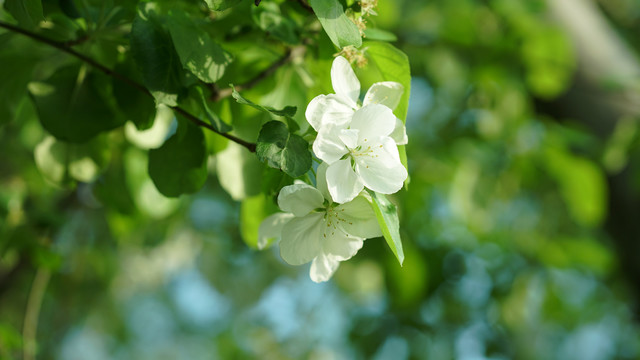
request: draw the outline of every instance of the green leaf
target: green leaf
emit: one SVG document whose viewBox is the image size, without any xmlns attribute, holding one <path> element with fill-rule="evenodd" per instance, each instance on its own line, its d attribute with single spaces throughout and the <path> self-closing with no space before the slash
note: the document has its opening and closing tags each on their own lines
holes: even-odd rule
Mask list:
<svg viewBox="0 0 640 360">
<path fill-rule="evenodd" d="M 30 52 L 24 51 L 24 47 L 17 49 L 8 49 L 9 44 L 3 41 L 0 45 L 3 49 L 0 53 L 0 79 L 2 79 L 2 86 L 0 86 L 0 126 L 13 120 L 20 100 L 27 94 L 27 85 L 31 78 L 34 67 L 38 60 L 35 56 L 30 56 Z"/>
<path fill-rule="evenodd" d="M 222 11 L 234 6 L 238 4 L 238 3 L 243 0 L 205 0 L 209 8 L 216 11 Z"/>
<path fill-rule="evenodd" d="M 258 249 L 258 232 L 261 222 L 268 216 L 278 211 L 279 210 L 272 200 L 264 194 L 260 194 L 247 198 L 242 201 L 240 209 L 240 232 L 245 243 L 252 249 Z"/>
<path fill-rule="evenodd" d="M 149 174 L 157 189 L 164 195 L 168 197 L 177 197 L 183 194 L 193 193 L 199 190 L 204 184 L 208 175 L 207 166 L 207 153 L 205 139 L 201 128 L 183 119 L 179 124 L 177 132 L 160 147 L 149 151 Z"/>
<path fill-rule="evenodd" d="M 216 171 L 220 184 L 223 188 L 234 200 L 239 201 L 249 197 L 257 195 L 261 192 L 261 186 L 263 170 L 266 167 L 259 161 L 257 157 L 235 142 L 229 142 L 227 147 L 216 155 Z"/>
<path fill-rule="evenodd" d="M 226 67 L 232 62 L 232 56 L 216 43 L 211 38 L 206 32 L 201 29 L 183 12 L 174 11 L 167 18 L 167 23 L 172 40 L 183 67 L 191 72 L 201 80 L 207 83 L 213 83 L 219 80 L 224 74 Z"/>
<path fill-rule="evenodd" d="M 255 23 L 264 31 L 276 38 L 290 44 L 296 44 L 300 42 L 296 29 L 297 27 L 294 21 L 282 15 L 279 5 L 273 2 L 265 2 L 257 7 L 252 7 L 252 16 Z"/>
<path fill-rule="evenodd" d="M 207 102 L 207 100 L 201 87 L 197 86 L 193 88 L 192 92 L 195 92 L 195 97 L 197 98 L 198 104 L 201 110 L 205 115 L 209 121 L 212 126 L 218 131 L 224 133 L 228 132 L 233 129 L 229 124 L 225 123 L 216 113 L 211 110 Z"/>
<path fill-rule="evenodd" d="M 97 181 L 94 186 L 94 193 L 101 203 L 113 210 L 125 215 L 134 215 L 136 212 L 136 205 L 131 192 L 127 183 L 127 176 L 133 176 L 133 174 L 127 173 L 124 168 L 124 163 L 120 153 L 117 157 L 113 159 L 108 171 L 104 174 L 100 181 Z"/>
<path fill-rule="evenodd" d="M 338 0 L 310 0 L 310 4 L 313 9 L 326 33 L 334 44 L 339 48 L 351 45 L 358 47 L 362 46 L 362 39 L 358 28 L 354 22 L 347 17 L 342 6 Z"/>
<path fill-rule="evenodd" d="M 41 0 L 6 0 L 4 6 L 7 11 L 17 20 L 19 25 L 26 28 L 34 28 L 38 25 L 40 21 L 44 20 L 43 8 L 42 5 Z"/>
<path fill-rule="evenodd" d="M 306 173 L 311 167 L 311 154 L 309 151 L 309 144 L 302 137 L 290 133 L 288 128 L 284 123 L 277 121 L 271 121 L 263 125 L 258 139 L 256 152 L 260 161 L 266 161 L 269 166 L 283 171 L 290 176 L 294 178 L 298 177 Z"/>
<path fill-rule="evenodd" d="M 245 98 L 237 92 L 234 87 L 232 94 L 232 96 L 238 103 L 251 106 L 256 109 L 265 112 L 275 115 L 290 118 L 294 116 L 297 110 L 297 108 L 293 106 L 287 106 L 280 110 L 275 109 L 271 107 L 258 105 L 251 101 Z"/>
<path fill-rule="evenodd" d="M 124 119 L 118 116 L 108 104 L 108 100 L 99 91 L 104 89 L 105 74 L 93 72 L 88 72 L 85 66 L 74 65 L 60 69 L 48 79 L 42 82 L 29 84 L 29 90 L 33 98 L 41 123 L 45 129 L 59 140 L 75 143 L 85 142 L 100 133 L 120 126 L 124 123 Z"/>
<path fill-rule="evenodd" d="M 365 37 L 369 40 L 373 40 L 391 42 L 397 41 L 397 37 L 394 33 L 384 30 L 376 28 L 367 28 L 364 32 Z"/>
<path fill-rule="evenodd" d="M 40 173 L 47 179 L 57 184 L 65 185 L 69 183 L 73 180 L 84 182 L 92 182 L 107 167 L 110 157 L 107 139 L 103 137 L 99 137 L 83 144 L 75 144 L 58 141 L 54 137 L 48 136 L 35 147 L 34 154 L 35 162 Z"/>
<path fill-rule="evenodd" d="M 557 147 L 547 146 L 545 153 L 546 159 L 545 163 L 549 171 L 559 184 L 560 190 L 570 213 L 575 220 L 584 226 L 598 226 L 604 219 L 607 212 L 608 195 L 606 178 L 601 169 L 588 159 L 572 155 L 570 152 Z"/>
<path fill-rule="evenodd" d="M 141 72 L 144 83 L 154 97 L 157 103 L 176 107 L 178 97 L 184 90 L 182 85 L 184 76 L 178 55 L 173 47 L 171 37 L 162 26 L 162 20 L 153 11 L 151 3 L 147 3 L 148 11 L 141 5 L 137 16 L 132 25 L 130 42 L 132 55 Z"/>
<path fill-rule="evenodd" d="M 146 94 L 117 78 L 112 78 L 112 83 L 115 100 L 119 108 L 127 119 L 133 122 L 138 130 L 145 130 L 151 128 L 156 114 L 156 107 L 153 100 Z M 123 75 L 128 78 L 138 82 L 142 82 L 140 76 L 132 59 L 128 58 L 124 62 L 117 64 L 114 70 L 118 73 Z"/>
<path fill-rule="evenodd" d="M 393 81 L 401 83 L 404 88 L 404 92 L 398 105 L 393 113 L 405 123 L 408 109 L 411 85 L 411 76 L 409 60 L 406 54 L 389 43 L 383 42 L 365 42 L 366 54 L 368 61 L 365 67 L 357 70 L 358 76 L 364 88 L 370 87 L 373 83 L 383 81 Z M 398 146 L 400 158 L 403 165 L 408 167 L 405 145 Z M 410 181 L 409 176 L 405 182 L 406 187 Z"/>
<path fill-rule="evenodd" d="M 384 237 L 388 245 L 402 266 L 404 259 L 404 255 L 399 230 L 399 221 L 396 206 L 389 201 L 385 196 L 372 191 L 368 191 L 373 199 L 372 205 Z"/>
<path fill-rule="evenodd" d="M 367 63 L 365 67 L 356 70 L 364 88 L 368 87 L 375 82 L 388 81 L 393 81 L 401 83 L 404 88 L 404 92 L 398 105 L 393 113 L 404 122 L 406 118 L 409 100 L 411 85 L 411 76 L 409 60 L 406 54 L 389 43 L 383 42 L 373 42 L 367 41 L 365 44 Z"/>
</svg>

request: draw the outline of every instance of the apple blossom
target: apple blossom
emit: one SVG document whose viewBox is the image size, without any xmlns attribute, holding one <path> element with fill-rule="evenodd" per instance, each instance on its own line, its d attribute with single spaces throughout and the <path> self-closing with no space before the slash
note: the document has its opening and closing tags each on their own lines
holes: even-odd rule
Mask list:
<svg viewBox="0 0 640 360">
<path fill-rule="evenodd" d="M 335 94 L 320 95 L 311 100 L 307 108 L 305 114 L 307 120 L 318 133 L 324 124 L 329 123 L 340 126 L 349 122 L 355 111 L 359 109 L 360 83 L 349 63 L 343 56 L 337 56 L 334 61 L 331 70 L 331 78 Z M 362 106 L 373 104 L 381 104 L 393 110 L 397 107 L 404 91 L 404 87 L 400 83 L 391 81 L 375 83 L 370 87 L 365 95 Z M 394 130 L 390 135 L 398 145 L 405 145 L 408 141 L 405 127 L 401 120 L 394 117 Z"/>
<path fill-rule="evenodd" d="M 351 121 L 339 125 L 328 123 L 323 125 L 313 145 L 313 150 L 316 156 L 328 164 L 326 179 L 329 191 L 335 202 L 342 203 L 351 201 L 366 187 L 376 192 L 387 194 L 391 194 L 400 190 L 408 175 L 407 171 L 401 163 L 396 143 L 390 136 L 394 128 L 395 117 L 388 107 L 378 104 L 369 104 L 357 110 L 353 115 Z"/>
<path fill-rule="evenodd" d="M 328 191 L 323 172 L 327 170 L 326 164 L 321 164 L 318 170 L 318 189 L 302 182 L 283 187 L 278 197 L 278 206 L 285 212 L 272 215 L 265 219 L 259 228 L 259 245 L 264 246 L 269 243 L 268 239 L 280 237 L 280 255 L 290 265 L 300 265 L 311 262 L 310 277 L 315 282 L 327 281 L 337 269 L 340 262 L 352 258 L 362 246 L 365 239 L 383 235 L 368 199 L 363 196 L 356 197 L 352 201 L 342 204 L 334 203 Z"/>
</svg>

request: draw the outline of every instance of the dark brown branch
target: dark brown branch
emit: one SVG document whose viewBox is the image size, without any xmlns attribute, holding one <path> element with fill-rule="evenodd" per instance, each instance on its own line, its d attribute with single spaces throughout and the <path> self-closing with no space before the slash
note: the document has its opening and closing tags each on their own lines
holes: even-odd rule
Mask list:
<svg viewBox="0 0 640 360">
<path fill-rule="evenodd" d="M 283 56 L 253 78 L 243 84 L 235 85 L 235 88 L 238 92 L 252 88 L 271 75 L 278 69 L 289 62 L 295 57 L 301 56 L 306 51 L 306 47 L 300 46 L 292 49 L 288 49 Z M 218 101 L 232 95 L 233 89 L 229 88 L 218 89 L 215 85 L 212 90 L 212 94 L 210 98 L 211 101 Z"/>
<path fill-rule="evenodd" d="M 23 35 L 48 45 L 73 56 L 101 71 L 123 82 L 153 98 L 152 94 L 142 85 L 98 63 L 94 60 L 70 48 L 63 43 L 58 42 L 39 35 L 4 22 L 0 21 L 0 27 Z M 177 106 L 171 106 L 172 109 L 197 125 L 208 129 L 224 137 L 245 147 L 251 152 L 255 152 L 256 145 L 226 133 L 222 133 L 209 124 L 201 120 L 197 117 L 183 109 Z"/>
</svg>

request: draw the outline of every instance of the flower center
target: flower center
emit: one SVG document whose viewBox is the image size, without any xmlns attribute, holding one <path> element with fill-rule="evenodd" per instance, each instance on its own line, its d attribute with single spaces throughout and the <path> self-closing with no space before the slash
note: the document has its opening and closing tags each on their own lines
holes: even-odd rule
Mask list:
<svg viewBox="0 0 640 360">
<path fill-rule="evenodd" d="M 326 208 L 326 212 L 324 216 L 324 220 L 326 225 L 323 237 L 326 239 L 327 235 L 334 236 L 336 231 L 340 231 L 344 232 L 343 227 L 344 224 L 348 224 L 352 225 L 352 223 L 346 220 L 343 215 L 344 209 L 337 209 L 330 205 Z"/>
</svg>

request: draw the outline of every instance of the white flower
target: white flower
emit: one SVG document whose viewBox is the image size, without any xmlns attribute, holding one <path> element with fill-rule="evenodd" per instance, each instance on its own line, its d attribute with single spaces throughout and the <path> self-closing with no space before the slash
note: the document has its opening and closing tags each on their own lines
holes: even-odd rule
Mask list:
<svg viewBox="0 0 640 360">
<path fill-rule="evenodd" d="M 360 108 L 358 101 L 360 93 L 360 84 L 348 61 L 343 57 L 339 56 L 334 60 L 331 70 L 331 78 L 335 94 L 316 96 L 309 104 L 305 113 L 306 119 L 315 130 L 319 132 L 323 125 L 328 123 L 340 126 L 348 123 L 356 110 Z M 371 86 L 365 95 L 362 107 L 371 104 L 380 104 L 394 110 L 399 103 L 405 88 L 398 82 L 387 81 L 375 83 Z M 390 136 L 400 145 L 406 144 L 408 140 L 405 127 L 401 120 L 394 117 L 394 129 Z"/>
<path fill-rule="evenodd" d="M 281 257 L 290 265 L 301 265 L 311 261 L 310 277 L 315 282 L 327 281 L 337 269 L 340 262 L 352 258 L 362 246 L 365 239 L 382 235 L 374 213 L 368 200 L 364 197 L 356 197 L 353 201 L 343 204 L 334 204 L 327 190 L 323 175 L 318 177 L 318 189 L 303 183 L 299 183 L 284 187 L 278 197 L 278 206 L 287 213 L 274 214 L 265 219 L 259 228 L 259 243 L 266 244 L 268 238 L 281 237 L 280 246 Z M 326 171 L 326 165 L 322 164 L 317 171 L 319 175 Z"/>
<path fill-rule="evenodd" d="M 401 163 L 396 143 L 390 136 L 394 128 L 395 117 L 388 107 L 377 104 L 369 104 L 357 110 L 350 121 L 342 125 L 324 124 L 313 145 L 314 154 L 329 165 L 326 174 L 326 180 L 331 197 L 338 203 L 348 202 L 355 198 L 366 187 L 378 193 L 391 194 L 400 190 L 408 175 L 407 171 Z"/>
</svg>

